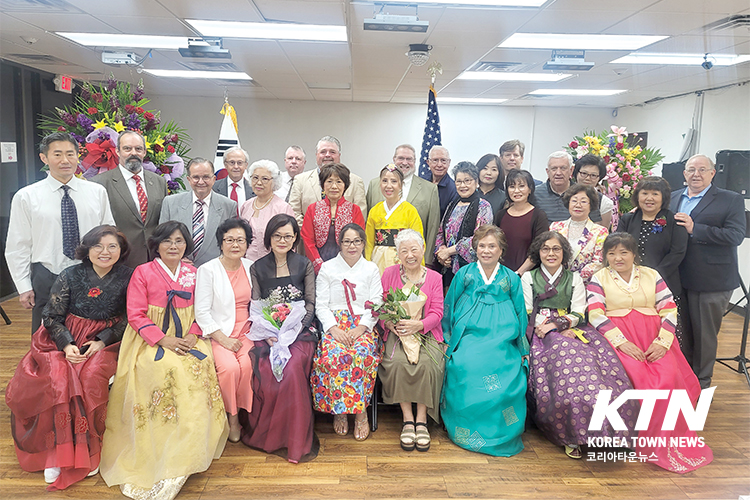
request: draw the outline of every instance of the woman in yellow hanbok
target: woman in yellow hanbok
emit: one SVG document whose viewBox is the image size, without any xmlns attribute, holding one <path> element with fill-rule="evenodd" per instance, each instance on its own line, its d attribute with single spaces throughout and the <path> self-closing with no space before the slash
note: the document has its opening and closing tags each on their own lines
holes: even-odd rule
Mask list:
<svg viewBox="0 0 750 500">
<path fill-rule="evenodd" d="M 181 261 L 183 256 L 192 252 L 193 242 L 186 226 L 180 222 L 170 221 L 158 226 L 149 241 L 150 253 L 157 255 L 155 259 L 136 268 L 128 286 L 127 312 L 129 324 L 123 337 L 115 380 L 110 393 L 100 468 L 101 474 L 108 486 L 118 485 L 125 496 L 135 499 L 171 500 L 176 496 L 189 476 L 207 470 L 213 459 L 220 457 L 225 445 L 229 429 L 216 373 L 210 344 L 201 338 L 201 330 L 194 321 L 193 298 L 196 271 L 194 267 Z"/>
<path fill-rule="evenodd" d="M 393 164 L 389 164 L 380 171 L 380 188 L 385 200 L 377 204 L 370 210 L 366 224 L 366 237 L 365 258 L 377 264 L 381 275 L 387 267 L 396 264 L 396 250 L 394 240 L 400 229 L 412 229 L 424 236 L 422 221 L 415 207 L 408 202 L 402 196 L 404 177 L 402 172 Z"/>
</svg>

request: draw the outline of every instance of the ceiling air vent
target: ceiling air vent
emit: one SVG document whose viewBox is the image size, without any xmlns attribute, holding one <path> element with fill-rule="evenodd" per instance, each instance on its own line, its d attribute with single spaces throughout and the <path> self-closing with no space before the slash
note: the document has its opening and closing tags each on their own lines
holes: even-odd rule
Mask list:
<svg viewBox="0 0 750 500">
<path fill-rule="evenodd" d="M 468 69 L 467 71 L 485 72 L 501 72 L 518 71 L 525 66 L 523 63 L 517 62 L 498 62 L 480 61 Z"/>
<path fill-rule="evenodd" d="M 0 0 L 0 10 L 7 13 L 41 13 L 48 14 L 71 13 L 81 13 L 81 10 L 75 7 L 66 1 L 62 0 Z"/>
<path fill-rule="evenodd" d="M 39 65 L 70 65 L 70 63 L 50 55 L 42 54 L 8 54 L 4 57 L 19 61 L 23 61 Z"/>
<path fill-rule="evenodd" d="M 750 15 L 734 15 L 704 26 L 705 31 L 723 31 L 741 28 L 750 28 Z"/>
<path fill-rule="evenodd" d="M 181 64 L 187 68 L 192 70 L 205 71 L 221 71 L 236 72 L 240 70 L 232 63 L 223 62 L 201 61 L 192 61 L 190 62 L 182 62 Z"/>
</svg>

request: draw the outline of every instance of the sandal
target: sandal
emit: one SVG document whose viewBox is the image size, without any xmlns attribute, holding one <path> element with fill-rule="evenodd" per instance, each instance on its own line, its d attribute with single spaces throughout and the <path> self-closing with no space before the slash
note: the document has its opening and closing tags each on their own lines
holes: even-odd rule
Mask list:
<svg viewBox="0 0 750 500">
<path fill-rule="evenodd" d="M 565 445 L 564 447 L 565 453 L 569 458 L 576 459 L 581 459 L 582 457 L 580 446 L 572 446 Z"/>
<path fill-rule="evenodd" d="M 416 445 L 415 442 L 416 438 L 416 434 L 413 421 L 404 421 L 402 425 L 402 430 L 400 436 L 400 445 L 403 450 L 409 452 L 414 450 Z M 410 425 L 413 427 L 412 430 L 407 430 L 406 427 Z"/>
<path fill-rule="evenodd" d="M 334 431 L 337 435 L 342 436 L 347 436 L 349 428 L 348 423 L 348 414 L 340 414 L 338 415 L 334 415 L 333 424 Z"/>
<path fill-rule="evenodd" d="M 417 451 L 424 452 L 428 451 L 430 449 L 431 439 L 428 429 L 427 423 L 418 422 L 415 424 L 416 434 L 416 442 L 415 442 Z"/>
<path fill-rule="evenodd" d="M 363 441 L 367 439 L 370 435 L 370 431 L 368 419 L 366 413 L 364 419 L 358 419 L 355 417 L 354 439 L 358 441 Z"/>
</svg>

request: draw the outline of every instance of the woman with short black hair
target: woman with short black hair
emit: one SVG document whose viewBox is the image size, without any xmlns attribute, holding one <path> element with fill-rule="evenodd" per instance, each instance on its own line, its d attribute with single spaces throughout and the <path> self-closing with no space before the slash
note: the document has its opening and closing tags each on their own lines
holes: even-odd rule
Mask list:
<svg viewBox="0 0 750 500">
<path fill-rule="evenodd" d="M 506 200 L 506 195 L 504 188 L 505 175 L 498 156 L 493 154 L 486 154 L 475 164 L 479 173 L 479 191 L 480 197 L 486 200 L 491 204 L 493 215 L 503 208 Z"/>
</svg>

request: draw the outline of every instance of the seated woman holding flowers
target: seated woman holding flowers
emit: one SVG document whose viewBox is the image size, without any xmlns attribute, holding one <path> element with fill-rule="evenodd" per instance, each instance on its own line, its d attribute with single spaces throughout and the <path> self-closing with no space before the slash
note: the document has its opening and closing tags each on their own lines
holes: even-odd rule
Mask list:
<svg viewBox="0 0 750 500">
<path fill-rule="evenodd" d="M 585 321 L 586 307 L 586 290 L 580 275 L 567 269 L 572 251 L 567 240 L 557 232 L 547 230 L 532 242 L 529 253 L 534 269 L 524 274 L 521 279 L 529 322 L 526 333 L 530 346 L 530 363 L 527 400 L 533 420 L 551 442 L 563 447 L 567 456 L 574 459 L 582 459 L 581 446 L 587 444 L 587 437 L 610 437 L 625 438 L 631 435 L 629 431 L 615 431 L 607 420 L 601 431 L 587 431 L 599 390 L 611 389 L 613 400 L 632 386 L 624 369 L 609 343 Z M 629 400 L 617 410 L 631 432 L 634 427 L 639 408 L 637 401 Z"/>
<path fill-rule="evenodd" d="M 334 431 L 339 435 L 346 435 L 349 429 L 348 414 L 354 414 L 354 439 L 364 441 L 370 435 L 366 409 L 371 400 L 380 356 L 380 341 L 374 330 L 376 321 L 366 303 L 378 304 L 382 302 L 382 289 L 377 265 L 365 259 L 363 253 L 366 235 L 361 226 L 351 223 L 342 228 L 338 239 L 341 250 L 336 257 L 322 264 L 316 283 L 316 314 L 322 326 L 322 337 L 316 352 L 311 380 L 314 410 L 334 414 Z"/>
<path fill-rule="evenodd" d="M 420 299 L 415 312 L 410 319 L 402 319 L 397 322 L 385 322 L 385 349 L 378 372 L 382 385 L 382 397 L 385 404 L 400 403 L 403 419 L 400 445 L 406 451 L 429 451 L 431 440 L 427 425 L 428 414 L 439 424 L 439 406 L 445 366 L 443 335 L 441 323 L 443 315 L 443 299 L 442 278 L 440 274 L 425 267 L 422 263 L 425 247 L 425 242 L 420 233 L 410 229 L 406 229 L 399 232 L 395 239 L 397 254 L 400 264 L 387 267 L 381 279 L 384 297 L 394 290 L 401 290 L 408 295 L 414 286 Z M 416 419 L 414 413 L 413 404 L 416 404 Z M 404 307 L 412 305 L 407 302 Z"/>
<path fill-rule="evenodd" d="M 293 463 L 312 460 L 317 456 L 319 443 L 313 429 L 314 419 L 311 405 L 309 380 L 312 360 L 317 340 L 317 333 L 313 326 L 315 307 L 315 276 L 312 263 L 292 250 L 300 238 L 299 227 L 294 217 L 287 214 L 276 214 L 268 223 L 264 236 L 264 246 L 272 251 L 250 266 L 252 297 L 250 313 L 251 329 L 247 337 L 255 343 L 250 355 L 254 366 L 252 411 L 239 410 L 240 423 L 243 428 L 241 440 L 248 446 L 281 456 Z"/>
</svg>

